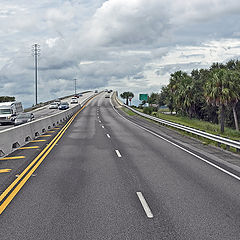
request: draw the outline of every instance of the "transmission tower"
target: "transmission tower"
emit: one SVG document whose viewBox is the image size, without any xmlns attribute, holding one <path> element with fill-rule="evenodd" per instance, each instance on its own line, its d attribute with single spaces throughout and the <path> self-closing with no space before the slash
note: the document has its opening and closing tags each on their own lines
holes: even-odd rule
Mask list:
<svg viewBox="0 0 240 240">
<path fill-rule="evenodd" d="M 40 45 L 36 44 L 35 43 L 32 47 L 32 52 L 34 57 L 35 71 L 35 105 L 37 105 L 37 99 L 38 93 L 37 89 L 38 90 L 37 86 L 38 70 L 38 58 L 40 55 Z"/>
</svg>

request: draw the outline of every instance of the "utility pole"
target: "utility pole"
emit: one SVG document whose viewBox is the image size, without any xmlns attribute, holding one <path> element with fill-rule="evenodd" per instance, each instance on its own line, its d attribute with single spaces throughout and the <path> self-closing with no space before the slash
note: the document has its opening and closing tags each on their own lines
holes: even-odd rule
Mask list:
<svg viewBox="0 0 240 240">
<path fill-rule="evenodd" d="M 36 44 L 35 44 L 31 47 L 33 47 L 32 50 L 34 58 L 35 70 L 35 105 L 37 105 L 37 86 L 38 70 L 38 58 L 40 55 L 40 45 Z"/>
<path fill-rule="evenodd" d="M 76 80 L 78 79 L 74 78 L 75 88 L 75 96 L 76 94 Z"/>
</svg>

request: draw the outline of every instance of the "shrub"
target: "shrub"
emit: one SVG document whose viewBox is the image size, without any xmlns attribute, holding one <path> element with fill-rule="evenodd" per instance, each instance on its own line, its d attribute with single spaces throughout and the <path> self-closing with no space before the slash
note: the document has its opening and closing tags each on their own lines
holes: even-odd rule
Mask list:
<svg viewBox="0 0 240 240">
<path fill-rule="evenodd" d="M 151 107 L 144 107 L 143 109 L 143 113 L 151 115 L 153 111 L 153 108 Z"/>
</svg>

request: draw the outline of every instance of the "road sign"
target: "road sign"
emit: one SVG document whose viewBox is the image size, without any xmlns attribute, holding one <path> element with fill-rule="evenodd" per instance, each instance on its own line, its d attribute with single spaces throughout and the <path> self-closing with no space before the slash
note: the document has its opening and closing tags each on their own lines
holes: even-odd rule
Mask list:
<svg viewBox="0 0 240 240">
<path fill-rule="evenodd" d="M 139 100 L 143 101 L 147 101 L 148 99 L 148 94 L 139 94 Z"/>
</svg>

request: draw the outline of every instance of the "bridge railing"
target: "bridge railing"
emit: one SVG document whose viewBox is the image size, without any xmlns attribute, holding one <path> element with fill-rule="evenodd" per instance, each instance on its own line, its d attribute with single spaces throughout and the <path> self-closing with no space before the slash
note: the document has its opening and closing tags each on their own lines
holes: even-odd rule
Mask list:
<svg viewBox="0 0 240 240">
<path fill-rule="evenodd" d="M 80 105 L 79 104 L 70 109 L 64 110 L 60 112 L 25 124 L 17 126 L 4 130 L 0 132 L 0 157 L 6 156 L 17 149 L 17 148 L 22 146 L 26 144 L 30 141 L 38 138 L 38 136 L 43 134 L 49 130 L 55 127 L 59 124 L 64 122 L 74 115 L 88 100 L 92 98 L 96 94 L 94 94 L 83 100 Z"/>
</svg>

